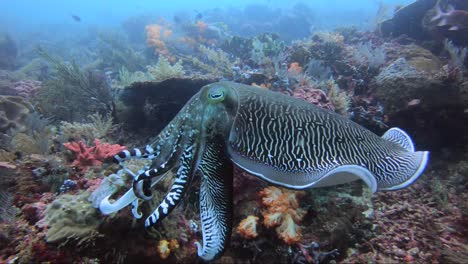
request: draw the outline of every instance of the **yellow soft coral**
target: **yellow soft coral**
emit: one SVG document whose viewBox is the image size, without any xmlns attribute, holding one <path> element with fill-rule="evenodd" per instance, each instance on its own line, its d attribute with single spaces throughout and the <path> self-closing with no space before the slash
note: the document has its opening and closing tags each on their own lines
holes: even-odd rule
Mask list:
<svg viewBox="0 0 468 264">
<path fill-rule="evenodd" d="M 160 240 L 158 244 L 157 251 L 161 259 L 167 259 L 169 256 L 171 251 L 169 247 L 169 243 L 168 241 L 164 239 L 165 240 Z"/>
<path fill-rule="evenodd" d="M 158 255 L 159 255 L 161 259 L 167 259 L 172 251 L 173 251 L 178 248 L 179 248 L 179 244 L 177 240 L 176 239 L 172 239 L 171 241 L 164 239 L 159 241 L 157 248 Z"/>
<path fill-rule="evenodd" d="M 267 227 L 276 227 L 276 231 L 279 237 L 287 244 L 294 244 L 299 242 L 302 237 L 299 225 L 298 225 L 307 212 L 299 207 L 299 198 L 303 196 L 306 193 L 302 191 L 293 191 L 272 186 L 266 188 L 259 192 L 259 195 L 262 199 L 262 204 L 266 207 L 261 211 L 264 218 L 263 224 Z"/>
<path fill-rule="evenodd" d="M 249 239 L 256 238 L 258 235 L 257 230 L 257 226 L 259 218 L 255 216 L 251 215 L 248 216 L 248 217 L 241 221 L 238 227 L 237 228 L 237 233 L 238 233 L 243 237 L 247 239 Z"/>
</svg>

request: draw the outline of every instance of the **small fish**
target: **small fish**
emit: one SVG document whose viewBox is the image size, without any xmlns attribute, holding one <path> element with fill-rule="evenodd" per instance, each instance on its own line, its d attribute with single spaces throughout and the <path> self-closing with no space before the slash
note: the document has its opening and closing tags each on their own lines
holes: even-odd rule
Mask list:
<svg viewBox="0 0 468 264">
<path fill-rule="evenodd" d="M 431 21 L 435 21 L 439 20 L 437 26 L 450 26 L 449 30 L 454 31 L 466 28 L 468 28 L 468 11 L 462 10 L 456 10 L 452 5 L 448 5 L 446 11 L 442 10 L 440 5 L 438 3 L 435 8 L 436 8 L 436 12 L 435 16 L 431 18 Z"/>
<path fill-rule="evenodd" d="M 204 17 L 203 16 L 199 11 L 195 10 L 193 11 L 196 13 L 195 18 L 195 20 L 200 20 Z"/>
<path fill-rule="evenodd" d="M 421 102 L 421 100 L 419 99 L 414 99 L 410 101 L 407 103 L 408 108 L 409 107 L 411 107 L 419 105 Z"/>
<path fill-rule="evenodd" d="M 73 20 L 75 20 L 77 22 L 81 22 L 81 18 L 79 16 L 75 15 L 72 14 L 71 16 Z"/>
</svg>

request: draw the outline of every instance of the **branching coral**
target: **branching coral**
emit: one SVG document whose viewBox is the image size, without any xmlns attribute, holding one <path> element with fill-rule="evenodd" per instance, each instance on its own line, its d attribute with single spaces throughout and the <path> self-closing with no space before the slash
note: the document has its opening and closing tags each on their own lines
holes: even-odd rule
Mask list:
<svg viewBox="0 0 468 264">
<path fill-rule="evenodd" d="M 63 144 L 66 148 L 73 152 L 76 156 L 72 166 L 79 168 L 84 172 L 86 172 L 90 166 L 96 166 L 101 164 L 106 159 L 112 157 L 126 148 L 117 144 L 111 145 L 107 143 L 103 144 L 97 139 L 94 140 L 95 146 L 93 147 L 89 147 L 85 145 L 82 141 L 78 142 L 71 142 Z"/>
<path fill-rule="evenodd" d="M 171 65 L 167 59 L 165 57 L 161 56 L 158 61 L 159 62 L 155 65 L 157 66 L 148 66 L 148 71 L 152 77 L 154 77 L 156 81 L 163 81 L 167 79 L 174 78 L 179 78 L 183 77 L 185 73 L 183 69 L 183 67 L 181 61 L 179 61 L 173 65 Z"/>
<path fill-rule="evenodd" d="M 294 244 L 299 242 L 302 238 L 301 231 L 299 224 L 307 212 L 299 206 L 299 198 L 304 196 L 305 192 L 301 191 L 294 191 L 272 186 L 264 189 L 258 193 L 262 200 L 262 204 L 266 207 L 261 211 L 264 218 L 263 224 L 267 227 L 276 227 L 276 231 L 279 237 L 287 244 Z"/>
</svg>

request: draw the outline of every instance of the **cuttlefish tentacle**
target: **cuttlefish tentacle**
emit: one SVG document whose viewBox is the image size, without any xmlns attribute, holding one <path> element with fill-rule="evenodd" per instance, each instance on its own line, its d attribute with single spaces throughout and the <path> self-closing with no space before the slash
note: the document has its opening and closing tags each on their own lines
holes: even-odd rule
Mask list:
<svg viewBox="0 0 468 264">
<path fill-rule="evenodd" d="M 176 163 L 178 158 L 181 147 L 180 143 L 182 138 L 182 133 L 179 133 L 177 138 L 172 147 L 172 151 L 166 155 L 166 160 L 158 160 L 159 166 L 156 168 L 152 168 L 143 172 L 135 177 L 132 186 L 135 193 L 138 198 L 145 200 L 150 200 L 152 197 L 151 191 L 150 189 L 152 185 L 152 178 L 157 177 L 164 174 L 170 170 Z"/>
<path fill-rule="evenodd" d="M 122 162 L 128 159 L 135 158 L 140 158 L 153 159 L 151 169 L 135 176 L 134 173 L 127 169 L 125 170 L 134 177 L 134 186 L 115 202 L 111 203 L 109 200 L 111 195 L 104 198 L 101 202 L 99 207 L 102 213 L 107 215 L 114 213 L 131 204 L 135 207 L 139 204 L 135 201 L 139 198 L 145 200 L 152 194 L 144 195 L 145 190 L 149 189 L 157 184 L 175 164 L 183 148 L 183 143 L 177 144 L 182 140 L 196 136 L 198 132 L 195 128 L 199 127 L 199 125 L 193 125 L 199 123 L 200 114 L 196 114 L 203 108 L 199 102 L 199 98 L 194 96 L 182 109 L 179 113 L 157 136 L 150 145 L 147 145 L 145 149 L 124 150 L 114 156 L 114 161 L 118 163 L 123 167 Z M 151 181 L 145 180 L 147 171 L 150 176 Z M 176 146 L 179 151 L 173 151 Z"/>
<path fill-rule="evenodd" d="M 104 215 L 108 215 L 117 212 L 122 209 L 131 204 L 132 204 L 132 212 L 137 219 L 141 218 L 141 214 L 137 211 L 138 207 L 138 198 L 131 187 L 128 191 L 117 200 L 112 203 L 109 200 L 112 194 L 109 195 L 104 198 L 99 205 L 99 209 Z M 152 182 L 151 187 L 155 186 L 159 181 L 163 179 L 165 175 L 162 175 L 156 178 L 153 178 Z"/>
<path fill-rule="evenodd" d="M 232 207 L 233 185 L 233 168 L 232 164 L 227 157 L 222 144 L 210 142 L 206 146 L 203 156 L 199 166 L 199 173 L 201 177 L 200 195 L 199 199 L 200 203 L 200 212 L 202 228 L 202 243 L 196 242 L 198 256 L 207 261 L 213 260 L 222 254 L 228 243 L 232 227 Z"/>
<path fill-rule="evenodd" d="M 158 221 L 164 219 L 179 203 L 184 195 L 191 180 L 194 170 L 193 164 L 197 158 L 197 144 L 194 144 L 193 139 L 184 150 L 180 157 L 179 167 L 177 171 L 175 180 L 169 191 L 160 204 L 156 208 L 151 215 L 148 216 L 145 222 L 145 227 L 150 227 L 156 225 Z"/>
<path fill-rule="evenodd" d="M 119 163 L 119 164 L 129 159 L 134 158 L 150 159 L 151 160 L 159 158 L 162 160 L 167 160 L 168 156 L 164 156 L 164 151 L 170 149 L 171 146 L 176 145 L 175 142 L 179 140 L 183 133 L 181 133 L 182 127 L 190 120 L 192 116 L 193 108 L 198 106 L 198 98 L 192 98 L 182 109 L 176 117 L 159 133 L 150 145 L 148 145 L 143 149 L 139 148 L 135 148 L 130 150 L 124 150 L 118 153 L 114 157 L 114 162 Z"/>
<path fill-rule="evenodd" d="M 144 149 L 140 148 L 135 148 L 128 150 L 124 150 L 116 154 L 113 159 L 115 163 L 119 163 L 119 164 L 127 160 L 132 158 L 153 159 L 158 155 L 159 155 L 159 150 L 154 148 L 149 145 L 145 145 L 147 146 Z"/>
</svg>

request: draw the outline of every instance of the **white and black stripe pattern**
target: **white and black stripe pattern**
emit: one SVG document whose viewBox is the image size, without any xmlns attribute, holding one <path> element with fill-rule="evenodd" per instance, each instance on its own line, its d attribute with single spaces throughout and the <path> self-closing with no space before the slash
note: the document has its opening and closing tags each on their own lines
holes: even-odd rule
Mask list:
<svg viewBox="0 0 468 264">
<path fill-rule="evenodd" d="M 123 150 L 114 156 L 114 160 L 116 163 L 120 163 L 128 159 L 133 158 L 154 159 L 159 157 L 162 152 L 177 146 L 177 142 L 179 142 L 184 135 L 186 127 L 190 127 L 194 120 L 192 119 L 193 113 L 199 111 L 200 107 L 198 98 L 194 98 L 188 103 L 186 105 L 174 119 L 160 132 L 151 145 L 148 145 L 143 149 L 136 148 L 128 150 Z"/>
<path fill-rule="evenodd" d="M 135 148 L 128 150 L 124 150 L 120 152 L 114 156 L 114 162 L 119 163 L 131 158 L 135 158 L 152 159 L 160 153 L 158 153 L 158 149 L 154 150 L 151 146 L 147 145 L 144 149 Z"/>
<path fill-rule="evenodd" d="M 247 162 L 259 164 L 277 172 L 264 177 L 272 177 L 271 181 L 283 183 L 293 186 L 305 185 L 314 182 L 331 170 L 343 165 L 359 165 L 369 170 L 375 175 L 380 187 L 390 186 L 403 181 L 412 175 L 420 167 L 420 153 L 411 152 L 396 143 L 381 138 L 370 131 L 347 119 L 334 113 L 321 109 L 315 105 L 280 94 L 237 84 L 229 83 L 236 90 L 238 97 L 238 109 L 229 140 L 229 147 L 233 152 Z"/>
<path fill-rule="evenodd" d="M 232 192 L 233 188 L 232 177 L 232 164 L 224 151 L 223 139 L 219 138 L 214 140 L 211 138 L 204 151 L 202 159 L 199 166 L 201 177 L 201 183 L 199 201 L 200 199 L 200 210 L 202 230 L 202 244 L 196 243 L 199 257 L 206 261 L 210 261 L 220 256 L 227 246 L 231 234 L 232 226 Z"/>
<path fill-rule="evenodd" d="M 160 219 L 161 220 L 169 214 L 179 203 L 185 192 L 189 184 L 193 170 L 192 166 L 195 155 L 196 147 L 194 144 L 189 144 L 184 150 L 180 158 L 180 162 L 178 171 L 177 171 L 175 180 L 169 191 L 160 204 L 154 211 L 151 215 L 149 215 L 145 222 L 145 227 L 150 227 L 156 225 Z M 193 143 L 193 140 L 190 141 Z"/>
</svg>

